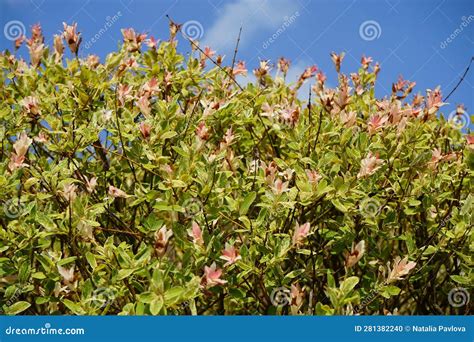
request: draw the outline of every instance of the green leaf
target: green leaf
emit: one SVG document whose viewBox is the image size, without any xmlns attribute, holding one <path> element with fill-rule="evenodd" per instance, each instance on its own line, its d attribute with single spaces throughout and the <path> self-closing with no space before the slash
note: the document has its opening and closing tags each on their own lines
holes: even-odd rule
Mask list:
<svg viewBox="0 0 474 342">
<path fill-rule="evenodd" d="M 431 245 L 429 245 L 429 247 L 428 245 L 424 251 L 423 250 L 423 255 L 428 255 L 436 253 L 438 249 L 435 247 Z"/>
<path fill-rule="evenodd" d="M 52 231 L 56 230 L 57 228 L 56 224 L 55 223 L 49 216 L 44 214 L 40 212 L 37 212 L 36 215 L 36 221 L 47 230 Z"/>
<path fill-rule="evenodd" d="M 11 315 L 15 315 L 20 313 L 28 309 L 31 305 L 30 303 L 23 301 L 19 301 L 10 306 L 6 308 L 5 313 Z"/>
<path fill-rule="evenodd" d="M 35 279 L 40 279 L 38 280 L 46 279 L 46 277 L 44 273 L 42 272 L 36 272 L 32 274 L 31 277 Z"/>
<path fill-rule="evenodd" d="M 345 179 L 339 176 L 336 176 L 333 181 L 334 188 L 338 191 L 339 191 L 344 188 L 346 184 L 344 180 Z"/>
<path fill-rule="evenodd" d="M 197 310 L 196 306 L 195 301 L 196 300 L 192 299 L 188 301 L 190 310 L 192 315 L 195 316 L 197 315 Z"/>
<path fill-rule="evenodd" d="M 335 285 L 335 280 L 331 272 L 332 271 L 328 269 L 327 272 L 327 278 L 328 286 L 329 288 L 333 288 L 337 285 Z"/>
<path fill-rule="evenodd" d="M 118 275 L 117 278 L 118 280 L 122 280 L 129 277 L 135 270 L 136 269 L 122 269 L 118 271 Z"/>
<path fill-rule="evenodd" d="M 241 216 L 239 217 L 239 221 L 240 221 L 244 224 L 245 228 L 250 229 L 251 227 L 251 222 L 248 218 L 247 216 Z"/>
<path fill-rule="evenodd" d="M 93 269 L 95 269 L 97 266 L 97 262 L 95 256 L 90 252 L 86 252 L 86 254 L 85 255 L 88 262 L 92 268 Z"/>
<path fill-rule="evenodd" d="M 239 212 L 240 216 L 245 216 L 247 213 L 251 205 L 254 201 L 256 198 L 256 192 L 249 192 L 251 193 L 247 194 L 240 206 L 240 208 Z"/>
<path fill-rule="evenodd" d="M 320 196 L 334 189 L 332 188 L 334 187 L 328 185 L 327 181 L 324 179 L 319 182 L 318 183 L 316 191 L 318 197 L 319 196 Z"/>
<path fill-rule="evenodd" d="M 24 186 L 27 190 L 28 189 L 33 185 L 39 183 L 40 180 L 38 178 L 32 177 L 28 179 L 27 179 L 24 184 Z"/>
<path fill-rule="evenodd" d="M 298 270 L 294 270 L 285 275 L 284 279 L 292 279 L 298 276 L 303 273 L 304 273 L 304 269 L 296 269 Z"/>
<path fill-rule="evenodd" d="M 179 188 L 186 187 L 186 183 L 180 180 L 172 180 L 171 183 L 172 183 L 172 187 L 175 188 Z"/>
<path fill-rule="evenodd" d="M 157 289 L 161 292 L 163 291 L 165 286 L 164 283 L 164 276 L 162 271 L 158 268 L 157 268 L 153 271 L 152 280 L 152 286 Z"/>
<path fill-rule="evenodd" d="M 62 259 L 59 261 L 57 263 L 58 266 L 63 266 L 75 261 L 77 258 L 77 256 L 73 256 L 71 257 L 67 257 L 69 258 Z"/>
<path fill-rule="evenodd" d="M 234 298 L 238 299 L 242 299 L 246 297 L 246 292 L 241 289 L 237 288 L 233 288 L 229 289 L 229 294 Z"/>
<path fill-rule="evenodd" d="M 174 131 L 167 131 L 169 132 L 165 132 L 162 136 L 161 134 L 161 140 L 165 140 L 173 137 L 177 135 L 178 134 Z"/>
<path fill-rule="evenodd" d="M 322 303 L 318 302 L 315 308 L 317 316 L 318 315 L 327 315 L 325 316 L 333 315 L 334 313 L 334 309 L 333 309 L 328 305 L 323 305 Z"/>
<path fill-rule="evenodd" d="M 150 304 L 150 311 L 152 315 L 158 315 L 163 306 L 163 301 L 162 297 L 157 297 L 153 299 Z"/>
<path fill-rule="evenodd" d="M 414 199 L 410 199 L 408 202 L 409 206 L 416 207 L 420 205 L 421 205 L 421 201 Z"/>
<path fill-rule="evenodd" d="M 80 315 L 84 314 L 84 311 L 78 303 L 75 303 L 68 299 L 63 299 L 62 301 L 65 306 L 75 314 Z"/>
<path fill-rule="evenodd" d="M 331 201 L 334 206 L 340 211 L 344 213 L 345 213 L 349 210 L 337 199 L 332 199 Z"/>
<path fill-rule="evenodd" d="M 48 297 L 36 297 L 35 299 L 35 303 L 39 305 L 41 305 L 47 303 L 52 299 Z"/>
<path fill-rule="evenodd" d="M 451 275 L 450 278 L 454 281 L 461 284 L 468 285 L 472 284 L 472 279 L 469 278 L 469 277 L 457 275 Z"/>
<path fill-rule="evenodd" d="M 355 276 L 353 276 L 346 279 L 340 284 L 340 288 L 344 295 L 346 295 L 350 293 L 358 283 L 359 282 L 359 278 Z"/>
<path fill-rule="evenodd" d="M 395 296 L 399 294 L 401 290 L 401 289 L 396 286 L 392 285 L 388 285 L 381 288 L 379 292 L 383 297 L 388 299 L 389 298 L 392 296 Z"/>
<path fill-rule="evenodd" d="M 156 294 L 155 294 L 151 292 L 146 292 L 139 295 L 138 296 L 139 301 L 146 304 L 150 303 L 157 297 Z"/>
<path fill-rule="evenodd" d="M 145 304 L 141 302 L 138 302 L 136 305 L 135 311 L 136 315 L 144 315 L 145 311 Z"/>
<path fill-rule="evenodd" d="M 175 287 L 170 289 L 165 292 L 165 299 L 166 303 L 171 305 L 171 303 L 173 303 L 179 299 L 185 292 L 186 291 L 185 288 L 181 287 Z"/>
<path fill-rule="evenodd" d="M 28 280 L 30 273 L 30 267 L 31 267 L 29 263 L 24 263 L 20 266 L 19 271 L 18 278 L 21 284 L 22 283 L 26 283 Z"/>
<path fill-rule="evenodd" d="M 177 147 L 178 146 L 173 146 L 172 149 L 178 153 L 180 155 L 185 158 L 189 158 L 189 154 L 181 148 Z"/>
</svg>

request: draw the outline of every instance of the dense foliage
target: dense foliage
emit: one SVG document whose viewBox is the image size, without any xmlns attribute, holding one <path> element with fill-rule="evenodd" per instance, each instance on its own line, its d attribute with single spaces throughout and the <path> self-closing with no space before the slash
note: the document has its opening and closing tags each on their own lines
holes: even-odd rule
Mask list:
<svg viewBox="0 0 474 342">
<path fill-rule="evenodd" d="M 344 55 L 332 53 L 339 83 L 334 90 L 325 86 L 326 76 L 315 67 L 309 67 L 293 85 L 284 80 L 291 62 L 283 58 L 274 65 L 264 60 L 253 72 L 255 82 L 242 81 L 247 73 L 245 62 L 226 59 L 188 39 L 179 39 L 190 46 L 191 54 L 177 52 L 179 25 L 170 23 L 171 39 L 159 42 L 129 29 L 123 30 L 124 44 L 101 64 L 96 56 L 78 57 L 81 40 L 75 26 L 64 25 L 64 35 L 55 37 L 52 49 L 46 48 L 40 26 L 33 26 L 31 37 L 17 39 L 15 49 L 29 49 L 30 64 L 6 50 L 0 57 L 0 114 L 1 126 L 0 199 L 3 205 L 0 218 L 0 309 L 7 314 L 396 314 L 456 314 L 469 312 L 468 306 L 452 305 L 452 290 L 472 290 L 472 254 L 474 139 L 455 124 L 469 117 L 461 105 L 449 121 L 439 111 L 444 104 L 439 88 L 412 96 L 415 84 L 401 79 L 393 84 L 393 94 L 378 100 L 373 92 L 380 67 L 364 56 L 359 70 L 347 76 L 340 70 Z M 312 83 L 312 93 L 306 101 L 298 91 L 305 82 Z M 73 58 L 63 57 L 65 41 Z"/>
</svg>

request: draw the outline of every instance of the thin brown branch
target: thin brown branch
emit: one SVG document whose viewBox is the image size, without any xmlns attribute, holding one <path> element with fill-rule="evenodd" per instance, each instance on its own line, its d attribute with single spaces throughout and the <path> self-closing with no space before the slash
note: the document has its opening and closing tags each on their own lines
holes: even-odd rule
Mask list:
<svg viewBox="0 0 474 342">
<path fill-rule="evenodd" d="M 466 76 L 469 71 L 471 65 L 474 59 L 474 55 L 473 58 L 472 56 L 468 65 L 460 79 L 456 85 L 452 90 L 443 100 L 443 102 L 447 101 L 449 98 L 457 89 L 464 80 Z"/>
<path fill-rule="evenodd" d="M 240 42 L 242 30 L 242 26 L 241 25 L 239 32 L 235 48 L 232 61 L 231 72 L 234 69 L 236 58 L 238 51 L 238 47 Z"/>
</svg>

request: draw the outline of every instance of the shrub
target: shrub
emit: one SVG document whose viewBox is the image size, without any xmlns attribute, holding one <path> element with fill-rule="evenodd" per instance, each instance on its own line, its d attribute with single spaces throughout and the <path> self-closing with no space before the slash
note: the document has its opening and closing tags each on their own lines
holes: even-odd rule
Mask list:
<svg viewBox="0 0 474 342">
<path fill-rule="evenodd" d="M 77 58 L 81 40 L 74 26 L 65 26 L 64 37 L 74 57 L 64 61 L 62 36 L 55 37 L 53 52 L 44 46 L 40 25 L 34 25 L 31 38 L 26 41 L 30 54 L 31 65 L 7 51 L 0 56 L 1 78 L 1 154 L 0 199 L 3 203 L 0 233 L 0 306 L 6 314 L 321 314 L 449 314 L 465 312 L 457 301 L 472 288 L 472 256 L 468 248 L 472 241 L 474 143 L 472 135 L 463 135 L 454 123 L 469 117 L 461 106 L 451 122 L 438 113 L 444 103 L 439 88 L 409 98 L 415 84 L 401 79 L 393 85 L 392 94 L 380 100 L 373 95 L 379 66 L 364 56 L 360 69 L 349 77 L 340 71 L 343 55 L 332 54 L 339 83 L 335 89 L 326 88 L 324 73 L 310 66 L 293 85 L 284 81 L 290 61 L 279 59 L 275 76 L 270 75 L 270 63 L 264 60 L 254 72 L 255 83 L 238 84 L 247 72 L 244 61 L 226 65 L 214 51 L 191 42 L 191 55 L 177 52 L 179 26 L 172 23 L 170 40 L 158 43 L 129 29 L 123 30 L 124 42 L 118 51 L 109 54 L 102 65 L 96 56 Z M 297 97 L 302 83 L 314 82 L 309 100 Z"/>
</svg>

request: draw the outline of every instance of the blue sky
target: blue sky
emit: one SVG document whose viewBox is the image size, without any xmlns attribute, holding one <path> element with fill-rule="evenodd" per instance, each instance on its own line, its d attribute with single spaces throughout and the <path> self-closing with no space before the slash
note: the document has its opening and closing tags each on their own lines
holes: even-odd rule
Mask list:
<svg viewBox="0 0 474 342">
<path fill-rule="evenodd" d="M 296 79 L 306 66 L 315 64 L 327 74 L 330 86 L 335 84 L 335 71 L 329 56 L 330 51 L 346 51 L 342 71 L 348 73 L 357 70 L 362 55 L 371 56 L 382 65 L 377 86 L 377 95 L 382 96 L 390 92 L 391 85 L 400 75 L 418 83 L 414 90 L 424 93 L 425 89 L 440 85 L 445 95 L 455 86 L 474 53 L 474 0 L 267 0 L 114 0 L 0 0 L 0 24 L 3 29 L 0 33 L 0 50 L 12 47 L 12 42 L 6 37 L 7 25 L 13 21 L 20 21 L 28 31 L 32 24 L 40 22 L 47 38 L 62 28 L 62 22 L 77 22 L 83 37 L 82 55 L 97 54 L 103 58 L 109 52 L 115 49 L 121 38 L 120 28 L 132 27 L 161 39 L 168 39 L 168 21 L 164 14 L 169 14 L 176 22 L 188 24 L 189 33 L 199 35 L 202 45 L 210 45 L 215 50 L 226 55 L 229 64 L 240 25 L 244 28 L 238 58 L 246 61 L 249 69 L 256 68 L 259 59 L 275 60 L 283 55 L 292 61 L 291 78 Z M 472 70 L 449 101 L 451 105 L 443 110 L 448 113 L 459 103 L 464 103 L 469 114 L 474 110 L 474 70 Z M 97 42 L 85 45 L 115 16 L 115 20 L 100 37 Z M 188 49 L 188 45 L 182 39 L 182 49 Z"/>
</svg>

